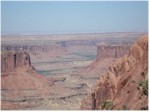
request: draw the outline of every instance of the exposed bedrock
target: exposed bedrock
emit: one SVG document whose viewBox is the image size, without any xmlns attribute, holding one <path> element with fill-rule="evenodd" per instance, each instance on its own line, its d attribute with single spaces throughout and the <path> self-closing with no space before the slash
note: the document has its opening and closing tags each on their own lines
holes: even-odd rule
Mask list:
<svg viewBox="0 0 150 112">
<path fill-rule="evenodd" d="M 32 58 L 33 66 L 35 63 L 33 62 L 40 62 L 38 61 L 42 62 L 46 61 L 46 63 L 49 59 L 50 61 L 52 57 L 53 58 L 69 54 L 68 50 L 65 48 L 58 45 L 27 45 L 29 44 L 23 45 L 12 45 L 14 44 L 10 45 L 5 44 L 1 46 L 3 52 L 4 51 L 8 51 L 23 52 L 28 52 L 30 56 L 31 60 Z"/>
<path fill-rule="evenodd" d="M 2 49 L 1 47 L 2 51 L 25 51 L 33 53 L 36 52 L 45 52 L 54 51 L 58 51 L 66 53 L 68 51 L 63 47 L 61 47 L 57 45 L 2 45 Z"/>
<path fill-rule="evenodd" d="M 27 101 L 31 100 L 35 100 L 43 98 L 50 95 L 50 89 L 53 84 L 53 79 L 51 78 L 48 79 L 41 75 L 36 72 L 36 71 L 31 65 L 30 57 L 28 53 L 26 52 L 2 52 L 1 57 L 1 65 L 2 69 L 1 78 L 1 94 L 2 92 L 1 99 L 2 109 L 17 109 L 21 108 L 23 109 L 27 105 L 28 107 L 37 105 L 37 103 L 29 105 L 31 103 L 21 104 L 23 106 L 19 106 L 20 104 L 19 102 L 24 103 Z"/>
<path fill-rule="evenodd" d="M 10 72 L 14 70 L 18 67 L 28 66 L 29 68 L 31 65 L 31 63 L 29 55 L 27 52 L 2 52 L 1 57 L 1 71 L 4 72 Z"/>
<path fill-rule="evenodd" d="M 141 38 L 135 43 L 133 45 L 130 49 L 129 53 L 123 57 L 117 60 L 114 64 L 110 66 L 108 71 L 107 74 L 101 75 L 96 87 L 93 93 L 92 93 L 86 98 L 82 101 L 81 105 L 81 109 L 98 110 L 112 109 L 113 110 L 139 110 L 148 109 L 148 36 L 145 36 Z"/>
<path fill-rule="evenodd" d="M 129 50 L 130 46 L 122 45 L 112 45 L 114 46 L 108 45 L 98 45 L 97 48 L 97 59 L 100 60 L 104 59 L 105 58 L 119 58 L 127 54 Z"/>
</svg>

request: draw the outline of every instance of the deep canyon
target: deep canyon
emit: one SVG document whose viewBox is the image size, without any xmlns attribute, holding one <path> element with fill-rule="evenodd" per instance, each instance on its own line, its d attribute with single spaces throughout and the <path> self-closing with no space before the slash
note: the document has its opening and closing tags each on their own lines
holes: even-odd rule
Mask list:
<svg viewBox="0 0 150 112">
<path fill-rule="evenodd" d="M 128 109 L 136 109 L 147 108 L 147 96 L 140 97 L 140 93 L 128 104 L 126 103 L 130 97 L 139 90 L 131 91 L 127 89 L 136 89 L 136 86 L 129 83 L 129 79 L 133 73 L 132 80 L 138 83 L 142 80 L 142 76 L 138 77 L 137 72 L 146 74 L 146 81 L 147 79 L 147 66 L 148 60 L 147 53 L 148 39 L 142 40 L 133 45 L 141 36 L 145 35 L 145 33 L 111 33 L 89 34 L 81 34 L 59 35 L 3 35 L 2 37 L 1 68 L 1 72 L 2 85 L 1 90 L 2 94 L 1 99 L 2 106 L 1 106 L 3 110 L 18 110 L 22 109 L 33 110 L 74 110 L 85 109 L 92 110 L 101 109 L 102 102 L 108 100 L 113 102 L 113 109 L 122 109 L 123 105 Z M 128 96 L 124 99 L 125 93 L 129 91 L 130 92 Z M 133 101 L 137 101 L 136 106 L 133 106 Z M 119 102 L 122 105 L 117 106 Z M 141 52 L 138 52 L 140 48 Z M 137 98 L 141 97 L 140 100 Z"/>
</svg>

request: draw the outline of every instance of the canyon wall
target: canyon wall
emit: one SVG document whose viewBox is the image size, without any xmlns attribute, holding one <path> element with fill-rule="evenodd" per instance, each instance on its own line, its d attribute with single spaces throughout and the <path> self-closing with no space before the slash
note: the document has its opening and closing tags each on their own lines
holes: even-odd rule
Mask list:
<svg viewBox="0 0 150 112">
<path fill-rule="evenodd" d="M 82 101 L 81 105 L 81 109 L 88 110 L 139 110 L 148 109 L 148 36 L 144 36 L 135 43 L 133 45 L 130 50 L 128 54 L 121 58 L 117 60 L 114 64 L 110 66 L 108 71 L 107 74 L 101 75 L 96 87 L 94 91 L 87 97 Z"/>
<path fill-rule="evenodd" d="M 97 48 L 97 60 L 101 60 L 105 58 L 119 58 L 127 54 L 129 50 L 130 46 L 122 45 L 111 45 L 113 46 L 109 45 L 98 45 Z"/>
<path fill-rule="evenodd" d="M 7 110 L 10 109 L 10 110 L 15 109 L 21 109 L 29 107 L 33 107 L 37 105 L 38 105 L 39 99 L 43 98 L 44 100 L 44 97 L 49 96 L 51 87 L 53 84 L 53 79 L 51 78 L 48 79 L 41 75 L 37 73 L 35 69 L 31 65 L 30 57 L 28 53 L 26 52 L 16 52 L 9 51 L 5 52 L 2 52 L 1 55 L 1 98 L 1 109 Z M 32 99 L 33 103 L 31 101 Z"/>
<path fill-rule="evenodd" d="M 28 52 L 32 60 L 33 63 L 39 61 L 37 62 L 42 61 L 46 61 L 46 62 L 52 58 L 56 58 L 55 57 L 69 54 L 69 51 L 64 47 L 62 47 L 58 45 L 27 45 L 29 44 L 23 45 L 12 45 L 14 44 L 10 45 L 4 44 L 1 46 L 2 51 L 8 51 L 23 52 Z"/>
<path fill-rule="evenodd" d="M 58 44 L 64 47 L 75 46 L 95 46 L 96 44 L 97 43 L 102 41 L 100 40 L 97 39 L 93 40 L 72 40 L 66 41 L 58 42 Z"/>
<path fill-rule="evenodd" d="M 30 66 L 31 66 L 31 63 L 29 55 L 27 52 L 2 52 L 1 57 L 1 70 L 2 74 L 4 72 L 11 72 L 17 68 L 17 67 Z"/>
<path fill-rule="evenodd" d="M 56 51 L 58 50 L 62 52 L 67 52 L 67 50 L 63 47 L 61 47 L 57 45 L 2 45 L 1 50 L 4 51 L 23 51 L 32 52 L 30 53 L 35 52 L 41 52 Z"/>
</svg>

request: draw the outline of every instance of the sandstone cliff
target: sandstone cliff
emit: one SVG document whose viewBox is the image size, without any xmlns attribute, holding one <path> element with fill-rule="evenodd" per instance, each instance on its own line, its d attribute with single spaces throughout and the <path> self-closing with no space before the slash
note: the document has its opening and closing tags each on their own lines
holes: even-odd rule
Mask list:
<svg viewBox="0 0 150 112">
<path fill-rule="evenodd" d="M 41 60 L 42 61 L 47 61 L 51 58 L 59 56 L 65 55 L 69 53 L 66 48 L 58 45 L 29 45 L 31 44 L 27 45 L 29 44 L 23 45 L 12 45 L 14 44 L 10 45 L 4 44 L 1 47 L 2 51 L 8 51 L 23 52 L 28 52 L 32 60 L 32 62 L 33 62 L 37 61 L 36 62 Z"/>
<path fill-rule="evenodd" d="M 103 110 L 107 109 L 118 110 L 133 110 L 148 109 L 148 36 L 144 36 L 135 43 L 134 44 L 130 49 L 129 54 L 117 60 L 113 65 L 109 67 L 107 74 L 101 76 L 93 93 L 83 100 L 81 105 L 81 109 L 85 109 L 96 110 L 98 109 Z"/>
<path fill-rule="evenodd" d="M 97 60 L 103 60 L 105 58 L 119 58 L 127 54 L 129 50 L 130 46 L 120 45 L 112 45 L 114 46 L 106 45 L 98 45 L 97 48 Z"/>
<path fill-rule="evenodd" d="M 7 45 L 2 45 L 2 49 L 1 47 L 2 51 L 21 51 L 34 52 L 32 53 L 37 52 L 44 52 L 53 51 L 56 50 L 54 51 L 58 50 L 64 52 L 64 53 L 68 51 L 63 47 L 61 47 L 57 45 L 9 45 L 5 44 Z"/>
<path fill-rule="evenodd" d="M 104 74 L 108 69 L 110 64 L 114 63 L 116 60 L 118 58 L 122 56 L 127 54 L 129 50 L 130 47 L 126 45 L 97 45 L 97 56 L 96 60 L 91 63 L 91 64 L 86 67 L 80 72 L 80 77 L 81 75 L 82 79 L 86 79 L 83 81 L 86 82 L 88 86 L 93 88 L 95 85 L 95 81 L 97 81 L 98 80 L 100 75 Z"/>
<path fill-rule="evenodd" d="M 31 65 L 30 57 L 28 53 L 26 52 L 3 52 L 1 55 L 2 59 L 1 57 L 2 62 L 1 65 L 2 69 L 1 80 L 1 97 L 2 109 L 13 109 L 24 108 L 21 106 L 14 106 L 21 104 L 18 102 L 25 102 L 28 100 L 39 99 L 50 95 L 50 89 L 53 84 L 53 79 L 50 78 L 48 79 L 42 76 L 36 72 L 36 71 Z M 28 104 L 29 107 L 30 105 L 30 103 L 26 103 Z M 36 104 L 35 102 L 34 105 Z"/>
<path fill-rule="evenodd" d="M 3 52 L 1 55 L 1 70 L 2 74 L 4 72 L 10 72 L 15 70 L 16 68 L 24 66 L 29 66 L 27 67 L 31 66 L 31 63 L 29 55 L 27 52 L 17 52 L 19 53 L 11 52 Z"/>
</svg>

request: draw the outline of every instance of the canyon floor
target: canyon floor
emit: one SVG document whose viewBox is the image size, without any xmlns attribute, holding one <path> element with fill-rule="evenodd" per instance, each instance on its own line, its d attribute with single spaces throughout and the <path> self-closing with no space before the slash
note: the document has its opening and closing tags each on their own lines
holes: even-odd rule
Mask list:
<svg viewBox="0 0 150 112">
<path fill-rule="evenodd" d="M 100 75 L 103 75 L 108 69 L 109 65 L 113 64 L 117 59 L 113 57 L 107 57 L 109 51 L 104 52 L 105 58 L 97 59 L 99 54 L 97 54 L 97 45 L 107 45 L 105 44 L 114 45 L 121 45 L 123 46 L 130 45 L 142 35 L 145 33 L 111 33 L 107 34 L 84 34 L 70 35 L 50 35 L 52 36 L 47 35 L 43 36 L 39 35 L 6 35 L 2 36 L 2 51 L 9 51 L 13 50 L 18 51 L 25 51 L 29 52 L 31 59 L 31 63 L 35 70 L 40 74 L 48 79 L 53 79 L 51 86 L 49 90 L 49 96 L 35 97 L 32 90 L 25 90 L 24 94 L 25 92 L 32 96 L 28 99 L 18 101 L 14 99 L 10 100 L 2 99 L 2 100 L 7 106 L 2 109 L 8 109 L 12 102 L 15 109 L 28 110 L 79 110 L 80 108 L 81 102 L 87 95 L 94 90 L 91 89 L 95 87 Z M 49 51 L 43 51 L 43 47 L 35 50 L 35 45 L 41 46 L 45 45 L 56 46 L 53 48 L 51 47 L 45 48 Z M 2 98 L 7 93 L 7 90 L 2 90 Z M 27 46 L 27 49 L 23 49 L 22 45 Z M 14 47 L 16 49 L 10 49 Z"/>
</svg>

